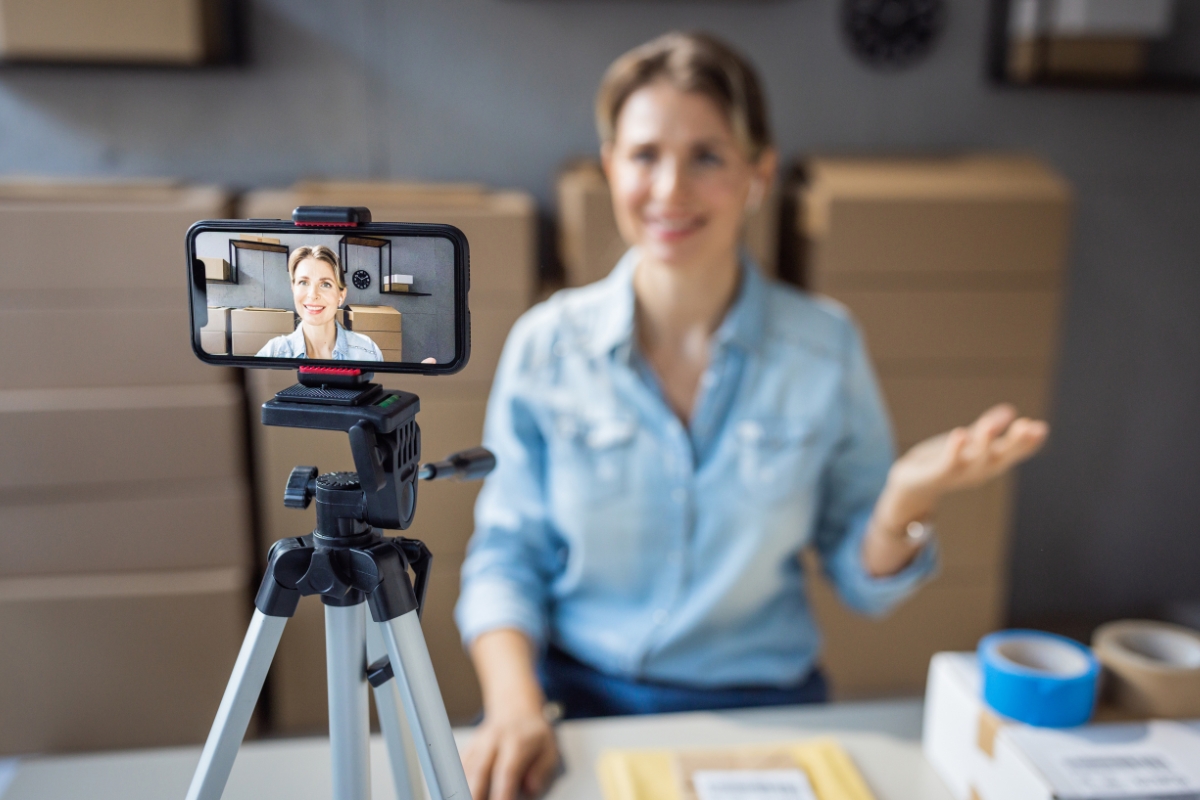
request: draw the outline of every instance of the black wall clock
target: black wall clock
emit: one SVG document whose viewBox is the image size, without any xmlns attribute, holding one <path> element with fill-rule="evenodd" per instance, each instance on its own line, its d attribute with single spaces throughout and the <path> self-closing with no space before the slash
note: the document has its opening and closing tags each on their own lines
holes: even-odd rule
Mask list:
<svg viewBox="0 0 1200 800">
<path fill-rule="evenodd" d="M 944 25 L 946 13 L 944 0 L 843 0 L 841 15 L 842 28 L 851 49 L 860 59 L 872 67 L 881 70 L 898 70 L 917 63 L 931 51 Z"/>
</svg>

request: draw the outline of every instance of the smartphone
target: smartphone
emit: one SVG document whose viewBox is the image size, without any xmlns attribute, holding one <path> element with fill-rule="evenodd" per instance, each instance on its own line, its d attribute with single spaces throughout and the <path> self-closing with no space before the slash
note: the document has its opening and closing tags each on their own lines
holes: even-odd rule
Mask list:
<svg viewBox="0 0 1200 800">
<path fill-rule="evenodd" d="M 227 366 L 281 368 L 315 365 L 352 367 L 371 372 L 449 374 L 461 370 L 469 360 L 470 343 L 468 242 L 460 230 L 450 225 L 394 223 L 340 224 L 298 224 L 280 220 L 214 220 L 195 223 L 186 234 L 192 345 L 197 357 L 208 363 Z"/>
</svg>

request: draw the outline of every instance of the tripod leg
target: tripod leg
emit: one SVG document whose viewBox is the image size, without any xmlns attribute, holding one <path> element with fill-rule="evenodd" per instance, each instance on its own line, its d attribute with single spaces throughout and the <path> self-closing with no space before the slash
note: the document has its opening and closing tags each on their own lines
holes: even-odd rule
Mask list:
<svg viewBox="0 0 1200 800">
<path fill-rule="evenodd" d="M 326 605 L 325 610 L 330 735 L 334 800 L 370 800 L 369 731 L 369 715 L 366 673 L 365 604 L 361 602 L 352 606 L 341 607 Z"/>
<path fill-rule="evenodd" d="M 401 710 L 398 686 L 400 681 L 395 678 L 373 688 L 381 730 L 387 748 L 398 800 L 421 800 L 424 796 L 424 788 L 421 779 L 421 765 L 418 759 L 411 729 Z M 368 624 L 367 629 L 367 658 L 369 665 L 387 655 L 386 649 L 379 626 Z"/>
<path fill-rule="evenodd" d="M 218 800 L 222 794 L 288 618 L 264 615 L 261 611 L 255 610 L 228 684 L 187 794 L 187 800 Z"/>
<path fill-rule="evenodd" d="M 414 610 L 380 624 L 393 670 L 417 740 L 418 754 L 426 771 L 426 778 L 433 800 L 469 800 L 471 795 L 416 611 Z"/>
</svg>

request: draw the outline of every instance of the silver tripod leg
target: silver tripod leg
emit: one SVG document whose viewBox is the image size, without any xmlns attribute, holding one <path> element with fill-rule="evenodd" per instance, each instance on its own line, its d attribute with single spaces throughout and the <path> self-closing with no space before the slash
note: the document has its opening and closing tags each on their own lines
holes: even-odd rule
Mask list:
<svg viewBox="0 0 1200 800">
<path fill-rule="evenodd" d="M 397 684 L 416 740 L 418 754 L 425 772 L 432 800 L 470 800 L 470 792 L 416 611 L 414 610 L 380 624 Z"/>
<path fill-rule="evenodd" d="M 424 787 L 421 777 L 421 765 L 418 759 L 411 729 L 402 710 L 398 687 L 403 674 L 393 669 L 394 678 L 375 688 L 374 692 L 380 727 L 388 752 L 397 800 L 424 800 Z M 374 624 L 367 624 L 367 659 L 369 664 L 387 655 L 386 647 L 379 626 Z"/>
<path fill-rule="evenodd" d="M 366 678 L 365 602 L 345 607 L 325 605 L 326 644 L 330 739 L 331 744 L 333 800 L 370 800 L 369 725 L 368 686 Z"/>
<path fill-rule="evenodd" d="M 288 618 L 265 615 L 256 609 L 248 629 L 187 794 L 187 800 L 219 800 L 224 789 Z"/>
</svg>

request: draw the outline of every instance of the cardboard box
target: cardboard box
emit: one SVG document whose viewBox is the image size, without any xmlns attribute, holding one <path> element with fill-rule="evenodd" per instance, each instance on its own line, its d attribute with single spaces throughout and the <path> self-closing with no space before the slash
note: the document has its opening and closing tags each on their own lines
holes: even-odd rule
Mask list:
<svg viewBox="0 0 1200 800">
<path fill-rule="evenodd" d="M 956 800 L 1053 800 L 1060 797 L 1093 798 L 1136 795 L 1129 791 L 1141 779 L 1139 796 L 1193 797 L 1200 788 L 1200 724 L 1163 721 L 1113 724 L 1095 723 L 1068 729 L 1037 728 L 1010 721 L 996 714 L 982 699 L 982 676 L 974 652 L 938 652 L 930 661 L 925 703 L 922 746 L 924 755 Z M 1148 767 L 1149 771 L 1129 772 L 1133 765 Z"/>
<path fill-rule="evenodd" d="M 381 351 L 384 361 L 403 361 L 402 351 L 398 349 L 397 350 L 383 349 L 381 347 Z"/>
<path fill-rule="evenodd" d="M 82 0 L 4 0 L 0 7 L 0 56 L 8 60 L 26 61 L 124 63 L 152 63 L 194 65 L 203 62 L 205 54 L 204 3 L 199 0 L 109 0 L 101 4 Z"/>
<path fill-rule="evenodd" d="M 411 288 L 415 278 L 411 275 L 397 274 L 392 274 L 383 276 L 383 291 L 388 292 L 408 292 Z"/>
<path fill-rule="evenodd" d="M 242 355 L 255 356 L 269 342 L 273 339 L 284 334 L 274 333 L 234 332 L 231 336 L 232 351 L 233 355 Z"/>
<path fill-rule="evenodd" d="M 1064 179 L 1038 161 L 1022 157 L 970 156 L 938 159 L 815 158 L 806 165 L 808 179 L 797 195 L 798 228 L 805 242 L 809 286 L 820 292 L 859 288 L 916 289 L 920 288 L 1043 289 L 1058 287 L 1066 262 L 1072 194 Z"/>
<path fill-rule="evenodd" d="M 233 371 L 204 364 L 191 352 L 189 311 L 178 291 L 171 307 L 132 308 L 119 305 L 99 307 L 33 308 L 0 308 L 0 340 L 20 344 L 9 348 L 5 356 L 4 389 L 202 384 L 226 384 L 235 378 Z"/>
<path fill-rule="evenodd" d="M 213 306 L 207 306 L 208 319 L 202 327 L 201 331 L 208 331 L 226 333 L 231 330 L 231 312 L 233 309 L 229 307 Z"/>
<path fill-rule="evenodd" d="M 937 291 L 903 290 L 840 290 L 829 295 L 849 308 L 865 335 L 867 347 L 880 372 L 907 370 L 909 374 L 979 374 L 984 371 L 1046 376 L 1057 351 L 1061 296 L 1057 290 L 959 290 Z"/>
<path fill-rule="evenodd" d="M 214 718 L 252 611 L 245 572 L 236 568 L 0 580 L 0 721 L 0 754 L 198 745 L 203 742 Z"/>
<path fill-rule="evenodd" d="M 402 329 L 402 316 L 400 312 L 389 306 L 350 305 L 346 310 L 346 316 L 348 327 L 352 330 L 364 332 L 382 331 L 399 333 Z"/>
<path fill-rule="evenodd" d="M 570 165 L 559 174 L 557 185 L 559 236 L 559 254 L 565 269 L 567 285 L 576 286 L 593 282 L 606 276 L 628 248 L 618 229 L 612 207 L 611 193 L 598 163 L 591 160 L 580 160 Z M 744 242 L 767 275 L 775 276 L 777 268 L 779 243 L 778 239 L 779 195 L 774 190 L 763 202 L 759 211 L 748 218 L 744 233 Z"/>
<path fill-rule="evenodd" d="M 402 334 L 398 331 L 364 331 L 356 330 L 356 332 L 369 338 L 383 351 L 387 351 L 398 352 L 402 350 Z"/>
<path fill-rule="evenodd" d="M 224 355 L 228 354 L 230 349 L 229 338 L 226 332 L 222 331 L 208 330 L 201 330 L 201 347 L 207 353 L 215 355 Z"/>
<path fill-rule="evenodd" d="M 5 442 L 7 456 L 0 461 L 0 489 L 29 490 L 56 487 L 64 493 L 75 487 L 111 485 L 115 483 L 166 486 L 169 482 L 224 478 L 243 475 L 243 400 L 240 387 L 228 383 L 196 386 L 25 390 L 0 390 L 0 441 Z"/>
<path fill-rule="evenodd" d="M 809 558 L 809 596 L 825 646 L 821 659 L 836 700 L 876 696 L 919 694 L 923 687 L 930 657 L 939 651 L 973 649 L 981 637 L 1001 626 L 1007 605 L 1003 581 L 982 571 L 977 577 L 960 571 L 958 576 L 943 575 L 925 586 L 881 621 L 860 615 L 844 606 L 824 579 L 815 577 L 814 560 Z"/>
<path fill-rule="evenodd" d="M 1122 80 L 1132 80 L 1143 76 L 1146 71 L 1149 54 L 1149 40 L 1138 37 L 1053 37 L 1046 40 L 1044 47 L 1044 72 L 1051 76 L 1063 78 Z"/>
<path fill-rule="evenodd" d="M 279 735 L 319 734 L 327 730 L 328 716 L 323 605 L 314 598 L 304 598 L 284 633 L 268 678 L 272 733 Z M 460 561 L 435 558 L 421 623 L 448 714 L 453 724 L 469 724 L 477 718 L 481 708 L 481 696 L 478 682 L 469 659 L 462 646 L 453 617 L 453 608 L 458 596 Z"/>
<path fill-rule="evenodd" d="M 227 282 L 231 280 L 232 273 L 229 262 L 226 259 L 217 257 L 199 257 L 199 260 L 204 264 L 206 281 Z"/>
<path fill-rule="evenodd" d="M 248 483 L 240 474 L 226 477 L 184 480 L 164 483 L 76 486 L 66 491 L 56 487 L 22 491 L 20 500 L 10 499 L 0 504 L 0 578 L 28 576 L 230 567 L 250 568 L 252 559 L 251 513 Z"/>
<path fill-rule="evenodd" d="M 296 205 L 368 205 L 376 221 L 394 220 L 451 224 L 463 231 L 469 242 L 471 262 L 471 309 L 515 307 L 524 310 L 534 301 L 537 284 L 536 204 L 528 193 L 513 191 L 491 191 L 475 185 L 380 182 L 325 181 L 299 183 L 291 190 L 252 192 L 243 197 L 241 213 L 247 217 L 287 219 Z"/>
<path fill-rule="evenodd" d="M 5 270 L 3 283 L 11 303 L 19 299 L 26 308 L 93 308 L 102 300 L 112 308 L 175 309 L 181 304 L 181 245 L 188 227 L 197 220 L 226 217 L 229 212 L 229 196 L 216 188 L 174 186 L 161 183 L 128 185 L 107 183 L 79 184 L 44 182 L 0 182 L 0 240 L 5 242 Z M 43 267 L 51 257 L 57 267 L 49 271 Z"/>
<path fill-rule="evenodd" d="M 289 309 L 259 308 L 248 307 L 232 309 L 230 313 L 230 329 L 234 334 L 241 333 L 255 333 L 290 334 L 295 330 L 297 324 L 295 312 Z"/>
</svg>

